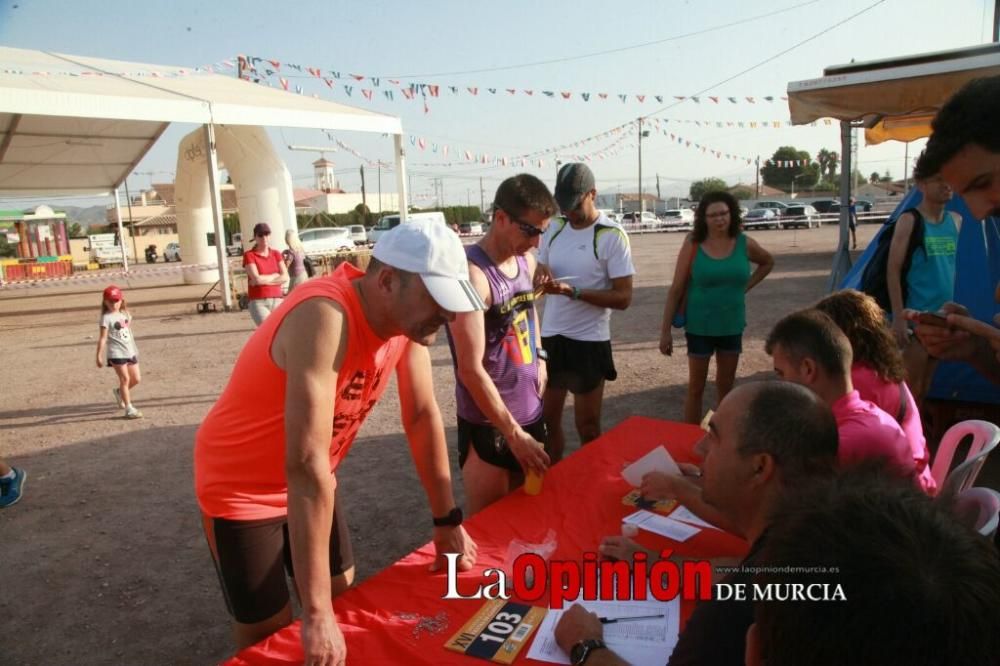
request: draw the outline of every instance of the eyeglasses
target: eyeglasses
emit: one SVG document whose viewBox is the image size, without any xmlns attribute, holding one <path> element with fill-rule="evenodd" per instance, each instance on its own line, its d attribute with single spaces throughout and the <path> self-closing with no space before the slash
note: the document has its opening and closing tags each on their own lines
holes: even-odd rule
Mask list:
<svg viewBox="0 0 1000 666">
<path fill-rule="evenodd" d="M 541 228 L 521 220 L 517 218 L 508 211 L 498 207 L 498 210 L 503 210 L 510 220 L 519 227 L 522 233 L 528 238 L 533 238 L 542 235 L 545 230 Z"/>
</svg>

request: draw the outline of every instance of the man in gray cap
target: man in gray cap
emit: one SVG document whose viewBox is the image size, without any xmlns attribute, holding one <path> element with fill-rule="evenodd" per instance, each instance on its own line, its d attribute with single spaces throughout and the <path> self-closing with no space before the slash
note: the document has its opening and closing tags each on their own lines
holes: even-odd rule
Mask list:
<svg viewBox="0 0 1000 666">
<path fill-rule="evenodd" d="M 330 600 L 353 582 L 353 557 L 341 503 L 337 500 L 335 472 L 362 424 L 396 371 L 402 420 L 415 464 L 429 501 L 437 557 L 435 567 L 443 566 L 445 552 L 459 552 L 459 569 L 466 570 L 475 563 L 476 546 L 461 527 L 462 514 L 453 497 L 443 422 L 434 395 L 429 350 L 440 326 L 460 313 L 480 310 L 485 306 L 472 287 L 462 243 L 443 223 L 428 221 L 404 222 L 380 238 L 366 273 L 345 262 L 331 275 L 302 283 L 256 330 L 239 355 L 229 383 L 197 432 L 194 455 L 195 488 L 206 538 L 218 572 L 239 648 L 250 646 L 293 620 L 284 570 L 293 575 L 302 609 L 302 640 L 305 663 L 344 664 L 346 649 Z"/>
<path fill-rule="evenodd" d="M 627 234 L 623 228 L 598 211 L 595 202 L 597 192 L 592 171 L 584 163 L 568 163 L 559 170 L 554 195 L 563 215 L 549 227 L 539 247 L 539 268 L 535 283 L 553 297 L 547 299 L 542 324 L 542 342 L 548 357 L 548 383 L 544 396 L 544 411 L 549 437 L 550 456 L 557 462 L 562 456 L 565 445 L 562 416 L 567 391 L 574 393 L 576 429 L 583 445 L 601 434 L 601 411 L 604 383 L 617 377 L 610 341 L 611 310 L 625 310 L 631 303 L 634 268 Z"/>
</svg>

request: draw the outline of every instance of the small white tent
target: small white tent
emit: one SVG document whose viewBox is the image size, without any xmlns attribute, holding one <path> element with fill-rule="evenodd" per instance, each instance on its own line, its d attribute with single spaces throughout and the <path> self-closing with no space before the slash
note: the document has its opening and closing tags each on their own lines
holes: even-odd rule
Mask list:
<svg viewBox="0 0 1000 666">
<path fill-rule="evenodd" d="M 223 239 L 217 179 L 218 166 L 214 138 L 216 125 L 289 127 L 370 132 L 393 135 L 400 208 L 405 216 L 407 195 L 401 122 L 399 118 L 260 86 L 237 78 L 190 69 L 58 54 L 49 52 L 0 47 L 0 196 L 79 195 L 109 194 L 115 191 L 172 122 L 204 124 L 217 239 Z M 226 307 L 231 307 L 223 243 L 216 242 L 217 259 Z"/>
</svg>

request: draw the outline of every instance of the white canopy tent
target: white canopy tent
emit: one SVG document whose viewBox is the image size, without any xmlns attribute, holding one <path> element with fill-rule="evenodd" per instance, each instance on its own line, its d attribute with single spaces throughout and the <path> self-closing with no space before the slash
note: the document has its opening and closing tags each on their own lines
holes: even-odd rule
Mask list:
<svg viewBox="0 0 1000 666">
<path fill-rule="evenodd" d="M 865 127 L 867 144 L 875 144 L 889 140 L 910 141 L 930 135 L 930 122 L 943 103 L 966 82 L 977 78 L 1000 75 L 1000 43 L 963 49 L 914 55 L 892 59 L 827 67 L 822 78 L 791 82 L 787 85 L 792 124 L 806 124 L 825 117 L 841 120 L 841 172 L 840 201 L 847 201 L 851 195 L 851 132 L 854 127 Z M 840 242 L 835 256 L 829 286 L 832 291 L 852 266 L 848 246 L 848 210 L 842 205 Z"/>
<path fill-rule="evenodd" d="M 39 51 L 0 47 L 0 196 L 97 195 L 116 193 L 117 189 L 172 122 L 203 124 L 209 149 L 209 176 L 214 194 L 213 214 L 216 239 L 224 238 L 217 179 L 218 169 L 214 137 L 215 125 L 247 125 L 371 132 L 393 135 L 400 210 L 405 219 L 407 208 L 406 173 L 400 118 L 276 90 L 236 78 L 185 68 L 108 60 Z M 215 243 L 226 309 L 231 307 L 224 243 Z"/>
</svg>

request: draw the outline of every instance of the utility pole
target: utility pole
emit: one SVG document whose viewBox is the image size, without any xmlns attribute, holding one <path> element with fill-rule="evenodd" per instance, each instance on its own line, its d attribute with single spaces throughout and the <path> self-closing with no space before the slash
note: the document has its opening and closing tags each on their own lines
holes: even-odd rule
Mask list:
<svg viewBox="0 0 1000 666">
<path fill-rule="evenodd" d="M 760 198 L 760 157 L 758 154 L 755 161 L 756 166 L 755 169 L 755 198 L 758 199 Z"/>
<path fill-rule="evenodd" d="M 378 189 L 379 199 L 378 203 L 379 217 L 381 217 L 382 209 L 382 192 L 381 169 L 381 160 L 377 161 L 378 171 Z"/>
<path fill-rule="evenodd" d="M 364 165 L 361 165 L 360 168 L 361 186 L 362 202 L 363 206 L 367 209 L 366 198 L 365 177 L 364 170 Z"/>
<path fill-rule="evenodd" d="M 484 178 L 480 177 L 480 185 L 481 213 L 485 214 L 485 202 L 484 198 L 483 179 Z"/>
<path fill-rule="evenodd" d="M 641 214 L 644 210 L 644 205 L 642 189 L 642 149 L 641 151 L 643 134 L 642 125 L 642 119 L 641 115 L 638 119 L 638 190 L 640 219 L 641 219 Z"/>
<path fill-rule="evenodd" d="M 993 33 L 993 42 L 1000 42 L 1000 0 L 995 0 L 994 20 Z"/>
<path fill-rule="evenodd" d="M 660 181 L 659 175 L 657 172 L 656 177 L 656 183 L 657 199 L 661 199 L 663 197 L 661 196 Z"/>
<path fill-rule="evenodd" d="M 909 142 L 904 142 L 904 167 L 903 171 L 904 173 L 904 195 L 908 190 L 909 163 L 908 152 Z M 1000 0 L 996 0 L 999 4 Z"/>
<path fill-rule="evenodd" d="M 467 190 L 467 207 L 471 207 L 471 191 L 468 187 Z"/>
</svg>

